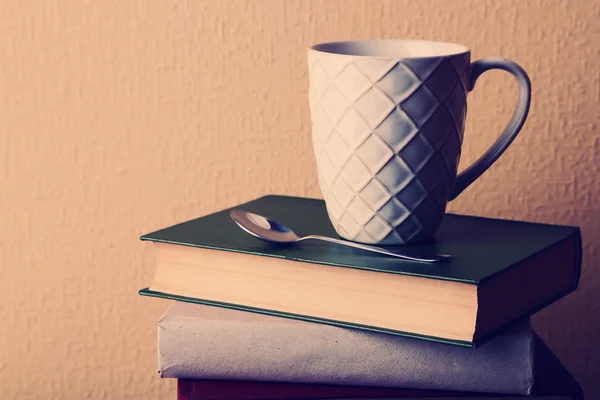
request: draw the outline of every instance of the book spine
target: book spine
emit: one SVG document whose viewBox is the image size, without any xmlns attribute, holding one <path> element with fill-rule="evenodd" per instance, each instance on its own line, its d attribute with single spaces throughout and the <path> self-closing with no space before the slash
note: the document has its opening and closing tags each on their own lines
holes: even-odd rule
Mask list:
<svg viewBox="0 0 600 400">
<path fill-rule="evenodd" d="M 159 371 L 164 378 L 233 380 L 352 385 L 515 394 L 528 395 L 533 385 L 533 333 L 527 324 L 518 326 L 474 349 L 447 345 L 428 341 L 274 317 L 263 318 L 260 322 L 241 319 L 202 319 L 167 313 L 158 323 Z"/>
</svg>

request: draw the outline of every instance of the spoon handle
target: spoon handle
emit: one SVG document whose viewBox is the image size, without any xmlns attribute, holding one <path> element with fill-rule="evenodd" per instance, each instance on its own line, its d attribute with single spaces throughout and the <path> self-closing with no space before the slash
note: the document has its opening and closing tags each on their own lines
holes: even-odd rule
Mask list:
<svg viewBox="0 0 600 400">
<path fill-rule="evenodd" d="M 408 260 L 431 263 L 446 261 L 451 259 L 451 255 L 438 254 L 426 257 L 404 254 L 400 252 L 392 251 L 379 247 L 363 244 L 316 235 L 310 235 L 298 239 L 297 241 L 307 240 L 311 239 L 324 241 L 338 244 L 356 248 L 363 250 L 382 254 Z"/>
</svg>

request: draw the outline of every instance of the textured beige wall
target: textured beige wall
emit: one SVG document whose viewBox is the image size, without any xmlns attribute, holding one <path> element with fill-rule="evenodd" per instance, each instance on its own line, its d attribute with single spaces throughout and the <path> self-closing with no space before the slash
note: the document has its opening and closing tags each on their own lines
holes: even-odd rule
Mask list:
<svg viewBox="0 0 600 400">
<path fill-rule="evenodd" d="M 594 398 L 600 398 L 600 384 L 594 376 L 600 369 L 600 210 L 598 105 L 600 93 L 599 62 L 599 0 L 513 1 L 506 0 L 382 1 L 241 0 L 237 1 L 15 1 L 0 2 L 0 305 L 0 386 L 3 399 L 174 398 L 174 382 L 159 379 L 156 373 L 155 322 L 168 303 L 137 296 L 137 290 L 149 283 L 153 272 L 151 248 L 137 240 L 140 234 L 269 193 L 320 196 L 312 155 L 307 94 L 306 46 L 318 41 L 358 38 L 422 38 L 460 42 L 471 46 L 474 58 L 499 55 L 514 59 L 530 72 L 534 89 L 531 114 L 522 134 L 499 162 L 449 207 L 454 212 L 583 226 L 585 257 L 580 290 L 535 316 L 535 326 Z M 462 167 L 475 159 L 492 142 L 509 117 L 516 100 L 516 84 L 502 72 L 486 73 L 471 96 Z"/>
</svg>

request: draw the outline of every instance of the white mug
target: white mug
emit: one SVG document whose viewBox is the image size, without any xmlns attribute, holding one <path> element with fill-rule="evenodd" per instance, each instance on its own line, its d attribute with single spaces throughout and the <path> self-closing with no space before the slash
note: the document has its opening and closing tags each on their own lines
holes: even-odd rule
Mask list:
<svg viewBox="0 0 600 400">
<path fill-rule="evenodd" d="M 309 94 L 313 144 L 319 175 L 319 182 L 330 220 L 339 235 L 348 240 L 372 244 L 393 245 L 420 242 L 430 239 L 440 225 L 448 201 L 452 200 L 489 168 L 506 149 L 520 131 L 528 114 L 531 90 L 529 78 L 523 69 L 512 61 L 500 58 L 486 58 L 470 63 L 470 49 L 460 44 L 410 40 L 375 40 L 324 43 L 313 46 L 307 51 L 310 79 Z M 511 120 L 499 138 L 483 156 L 458 176 L 457 171 L 463 138 L 467 95 L 480 75 L 488 69 L 503 69 L 515 75 L 520 87 L 518 104 Z"/>
</svg>

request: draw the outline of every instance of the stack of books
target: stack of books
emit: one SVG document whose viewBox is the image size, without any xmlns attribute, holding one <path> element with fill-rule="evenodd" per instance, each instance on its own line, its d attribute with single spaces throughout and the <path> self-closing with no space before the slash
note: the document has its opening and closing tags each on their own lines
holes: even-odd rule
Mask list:
<svg viewBox="0 0 600 400">
<path fill-rule="evenodd" d="M 432 241 L 409 246 L 417 252 L 452 254 L 452 260 L 446 263 L 424 263 L 391 258 L 325 242 L 277 245 L 258 240 L 240 229 L 229 217 L 229 209 L 156 231 L 140 237 L 153 243 L 157 257 L 154 279 L 140 294 L 173 300 L 158 322 L 159 369 L 161 377 L 178 379 L 178 398 L 182 400 L 253 399 L 412 398 L 450 398 L 548 395 L 579 399 L 582 392 L 575 381 L 531 329 L 529 316 L 577 289 L 581 263 L 581 238 L 579 228 L 447 214 Z M 323 200 L 283 196 L 267 196 L 235 207 L 280 221 L 301 236 L 311 234 L 335 237 Z"/>
</svg>

